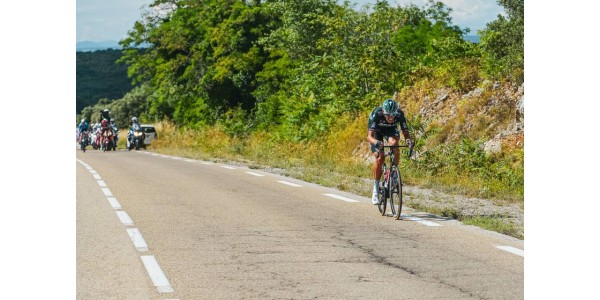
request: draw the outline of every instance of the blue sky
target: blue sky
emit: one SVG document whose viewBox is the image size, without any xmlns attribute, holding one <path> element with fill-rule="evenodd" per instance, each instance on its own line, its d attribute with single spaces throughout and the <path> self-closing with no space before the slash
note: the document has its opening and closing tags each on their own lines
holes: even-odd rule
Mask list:
<svg viewBox="0 0 600 300">
<path fill-rule="evenodd" d="M 77 42 L 86 41 L 117 41 L 126 37 L 128 31 L 132 28 L 135 21 L 141 19 L 141 8 L 150 4 L 153 0 L 76 0 L 76 36 Z M 442 0 L 445 4 L 453 9 L 452 16 L 454 23 L 462 28 L 469 27 L 472 34 L 476 34 L 477 30 L 483 29 L 487 23 L 495 19 L 503 10 L 495 0 Z M 390 4 L 394 6 L 412 3 L 418 6 L 423 6 L 428 0 L 389 0 Z M 354 0 L 359 8 L 366 4 L 373 4 L 377 0 Z"/>
</svg>

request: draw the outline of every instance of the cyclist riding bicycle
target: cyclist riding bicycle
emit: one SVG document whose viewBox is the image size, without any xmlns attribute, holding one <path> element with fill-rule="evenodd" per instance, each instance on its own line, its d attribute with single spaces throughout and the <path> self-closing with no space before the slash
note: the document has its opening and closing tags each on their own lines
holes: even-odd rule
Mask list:
<svg viewBox="0 0 600 300">
<path fill-rule="evenodd" d="M 382 166 L 385 160 L 385 155 L 382 150 L 383 146 L 383 138 L 387 136 L 388 145 L 394 146 L 398 144 L 400 136 L 398 129 L 399 124 L 407 145 L 412 149 L 414 146 L 409 132 L 404 113 L 398 106 L 397 102 L 391 99 L 386 99 L 381 106 L 377 107 L 371 112 L 368 123 L 368 134 L 367 139 L 371 146 L 371 150 L 375 159 L 373 170 L 374 183 L 372 197 L 372 202 L 375 206 L 379 204 L 379 180 L 382 174 Z M 394 148 L 394 160 L 393 164 L 397 166 L 399 161 L 398 148 Z"/>
</svg>

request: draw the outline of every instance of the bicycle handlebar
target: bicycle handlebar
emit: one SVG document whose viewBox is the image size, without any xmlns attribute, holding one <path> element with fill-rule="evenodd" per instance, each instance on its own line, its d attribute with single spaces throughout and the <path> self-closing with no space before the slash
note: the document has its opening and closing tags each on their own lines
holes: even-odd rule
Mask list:
<svg viewBox="0 0 600 300">
<path fill-rule="evenodd" d="M 389 149 L 396 148 L 407 148 L 410 146 L 406 145 L 385 145 L 382 148 L 382 149 L 387 148 L 391 148 Z M 409 158 L 411 157 L 413 152 L 413 148 L 410 148 L 409 154 L 408 157 Z M 378 149 L 377 159 L 380 155 L 381 154 L 381 150 Z"/>
</svg>

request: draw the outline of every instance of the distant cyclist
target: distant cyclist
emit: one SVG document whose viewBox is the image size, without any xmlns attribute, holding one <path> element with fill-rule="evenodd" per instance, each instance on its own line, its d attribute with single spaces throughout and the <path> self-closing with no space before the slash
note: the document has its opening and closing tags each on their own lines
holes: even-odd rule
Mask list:
<svg viewBox="0 0 600 300">
<path fill-rule="evenodd" d="M 82 118 L 79 125 L 78 126 L 78 137 L 77 141 L 79 142 L 80 137 L 83 132 L 85 131 L 89 131 L 89 125 L 86 121 L 85 118 Z"/>
<path fill-rule="evenodd" d="M 376 205 L 379 204 L 379 180 L 382 174 L 382 166 L 385 160 L 385 156 L 382 150 L 383 146 L 383 138 L 386 137 L 389 145 L 393 146 L 398 144 L 400 136 L 398 129 L 399 124 L 407 145 L 412 149 L 414 145 L 409 132 L 405 116 L 403 111 L 399 109 L 397 102 L 391 99 L 386 99 L 381 106 L 377 107 L 371 112 L 368 123 L 368 134 L 367 139 L 371 146 L 371 150 L 375 158 L 375 162 L 373 170 L 374 183 L 372 197 L 372 203 Z M 394 160 L 393 164 L 397 166 L 399 161 L 398 148 L 393 148 Z M 380 153 L 378 158 L 379 151 Z"/>
</svg>

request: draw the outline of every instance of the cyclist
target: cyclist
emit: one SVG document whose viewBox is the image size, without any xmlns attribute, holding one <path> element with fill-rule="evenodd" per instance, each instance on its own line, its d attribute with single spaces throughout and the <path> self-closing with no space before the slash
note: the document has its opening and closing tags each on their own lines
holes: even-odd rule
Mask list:
<svg viewBox="0 0 600 300">
<path fill-rule="evenodd" d="M 375 206 L 379 204 L 379 180 L 382 174 L 382 166 L 385 160 L 385 156 L 383 150 L 383 138 L 387 136 L 388 145 L 397 145 L 400 137 L 398 126 L 399 125 L 407 145 L 411 148 L 414 146 L 411 138 L 403 111 L 398 106 L 397 102 L 391 99 L 386 99 L 381 106 L 375 108 L 371 113 L 368 122 L 368 134 L 367 139 L 371 146 L 371 150 L 375 159 L 373 170 L 374 183 L 372 197 L 372 202 Z M 399 161 L 398 148 L 393 148 L 394 160 L 393 164 L 397 166 Z M 381 151 L 381 155 L 378 155 Z"/>
<path fill-rule="evenodd" d="M 77 140 L 79 143 L 81 135 L 84 131 L 88 131 L 89 130 L 89 126 L 85 119 L 86 118 L 82 118 L 80 123 L 78 126 L 78 136 Z"/>
</svg>

